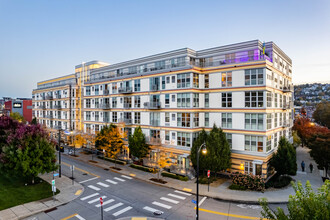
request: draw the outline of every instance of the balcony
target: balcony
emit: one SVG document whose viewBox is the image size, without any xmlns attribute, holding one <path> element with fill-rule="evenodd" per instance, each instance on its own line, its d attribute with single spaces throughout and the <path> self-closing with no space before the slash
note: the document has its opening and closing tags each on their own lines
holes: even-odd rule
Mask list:
<svg viewBox="0 0 330 220">
<path fill-rule="evenodd" d="M 151 126 L 160 126 L 160 120 L 151 120 L 150 123 Z"/>
<path fill-rule="evenodd" d="M 60 105 L 54 105 L 54 109 L 62 109 L 62 106 Z"/>
<path fill-rule="evenodd" d="M 149 141 L 149 144 L 154 145 L 161 145 L 161 140 L 162 139 L 158 138 L 151 137 Z"/>
<path fill-rule="evenodd" d="M 282 127 L 285 128 L 292 127 L 292 120 L 288 120 L 290 121 L 284 121 Z"/>
<path fill-rule="evenodd" d="M 132 87 L 119 87 L 118 89 L 118 93 L 127 94 L 132 93 L 133 92 Z"/>
<path fill-rule="evenodd" d="M 293 104 L 291 100 L 290 102 L 284 103 L 283 104 L 283 110 L 290 109 L 294 108 L 293 107 Z"/>
<path fill-rule="evenodd" d="M 52 100 L 53 99 L 53 95 L 47 95 L 46 98 L 46 100 Z"/>
<path fill-rule="evenodd" d="M 283 87 L 283 92 L 286 92 L 284 93 L 289 92 L 293 92 L 293 85 L 288 85 Z"/>
<path fill-rule="evenodd" d="M 107 89 L 103 90 L 103 95 L 109 95 L 109 91 L 110 90 Z"/>
<path fill-rule="evenodd" d="M 160 86 L 155 84 L 156 85 L 151 85 L 150 91 L 159 91 L 160 90 Z"/>
<path fill-rule="evenodd" d="M 61 95 L 55 95 L 55 99 L 61 99 Z"/>
<path fill-rule="evenodd" d="M 109 123 L 110 122 L 110 118 L 108 117 L 103 117 L 103 122 Z"/>
<path fill-rule="evenodd" d="M 46 105 L 41 105 L 37 107 L 40 109 L 46 109 Z"/>
<path fill-rule="evenodd" d="M 151 109 L 160 109 L 161 107 L 161 103 L 159 102 L 145 102 L 144 104 L 144 108 Z"/>
<path fill-rule="evenodd" d="M 129 103 L 124 103 L 123 108 L 126 109 L 132 108 L 132 105 Z"/>
<path fill-rule="evenodd" d="M 53 115 L 46 115 L 46 118 L 53 119 Z"/>
<path fill-rule="evenodd" d="M 120 117 L 119 122 L 125 123 L 127 125 L 131 125 L 132 123 L 132 119 L 125 118 L 121 118 Z"/>
<path fill-rule="evenodd" d="M 101 105 L 101 109 L 106 109 L 104 110 L 109 109 L 110 109 L 110 104 L 109 103 L 107 104 L 103 104 Z"/>
</svg>

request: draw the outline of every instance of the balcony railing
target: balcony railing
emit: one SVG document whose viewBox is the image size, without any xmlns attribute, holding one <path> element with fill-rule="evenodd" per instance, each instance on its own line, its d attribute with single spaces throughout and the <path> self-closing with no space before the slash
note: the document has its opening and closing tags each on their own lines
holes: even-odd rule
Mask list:
<svg viewBox="0 0 330 220">
<path fill-rule="evenodd" d="M 110 90 L 107 89 L 103 90 L 103 95 L 109 95 L 109 91 Z"/>
<path fill-rule="evenodd" d="M 132 108 L 132 105 L 129 103 L 124 103 L 123 107 L 126 109 Z"/>
<path fill-rule="evenodd" d="M 46 115 L 46 118 L 53 119 L 53 115 Z"/>
<path fill-rule="evenodd" d="M 41 105 L 37 107 L 40 109 L 46 109 L 46 105 Z"/>
<path fill-rule="evenodd" d="M 54 105 L 54 109 L 62 109 L 62 106 L 60 105 Z"/>
<path fill-rule="evenodd" d="M 103 104 L 101 105 L 101 109 L 110 109 L 110 104 L 109 103 L 107 104 Z"/>
<path fill-rule="evenodd" d="M 293 103 L 290 101 L 291 102 L 283 103 L 283 109 L 292 109 L 293 107 Z"/>
<path fill-rule="evenodd" d="M 108 117 L 103 117 L 103 122 L 110 122 L 110 118 Z"/>
<path fill-rule="evenodd" d="M 286 86 L 283 87 L 283 92 L 293 92 L 293 85 L 288 85 Z"/>
<path fill-rule="evenodd" d="M 47 95 L 46 98 L 48 100 L 52 100 L 53 98 L 53 96 L 51 95 Z"/>
<path fill-rule="evenodd" d="M 151 120 L 150 123 L 151 126 L 160 126 L 160 120 Z"/>
<path fill-rule="evenodd" d="M 151 109 L 160 109 L 161 107 L 161 103 L 159 102 L 145 102 L 144 104 L 144 108 Z"/>
<path fill-rule="evenodd" d="M 288 121 L 284 121 L 282 127 L 287 128 L 288 127 L 292 127 L 292 121 L 290 120 Z"/>
<path fill-rule="evenodd" d="M 55 99 L 61 99 L 61 95 L 55 95 Z"/>
<path fill-rule="evenodd" d="M 154 145 L 161 145 L 161 139 L 159 138 L 155 138 L 151 137 L 149 140 L 149 144 Z"/>
<path fill-rule="evenodd" d="M 126 94 L 131 93 L 132 93 L 133 89 L 132 91 L 132 87 L 119 87 L 118 89 L 118 93 L 120 93 L 125 94 L 126 92 Z"/>
<path fill-rule="evenodd" d="M 160 86 L 155 84 L 156 85 L 151 85 L 150 91 L 158 91 L 160 88 Z"/>
<path fill-rule="evenodd" d="M 132 119 L 125 118 L 121 118 L 120 117 L 119 122 L 122 122 L 126 124 L 127 125 L 131 125 L 132 123 Z"/>
</svg>

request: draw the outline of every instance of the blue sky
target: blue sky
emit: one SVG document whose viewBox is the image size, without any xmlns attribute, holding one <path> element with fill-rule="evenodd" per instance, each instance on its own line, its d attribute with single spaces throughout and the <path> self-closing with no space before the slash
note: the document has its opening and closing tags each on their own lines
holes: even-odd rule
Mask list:
<svg viewBox="0 0 330 220">
<path fill-rule="evenodd" d="M 171 50 L 187 47 L 197 50 L 256 39 L 263 41 L 274 41 L 293 61 L 293 83 L 330 81 L 330 0 L 316 0 L 310 1 L 300 0 L 272 1 L 240 0 L 230 1 L 156 0 L 115 1 L 107 0 L 73 0 L 69 1 L 61 0 L 32 0 L 26 1 L 0 0 L 0 96 L 23 97 L 30 97 L 33 89 L 38 81 L 73 73 L 75 65 L 92 60 L 98 60 L 110 63 L 115 63 Z"/>
</svg>

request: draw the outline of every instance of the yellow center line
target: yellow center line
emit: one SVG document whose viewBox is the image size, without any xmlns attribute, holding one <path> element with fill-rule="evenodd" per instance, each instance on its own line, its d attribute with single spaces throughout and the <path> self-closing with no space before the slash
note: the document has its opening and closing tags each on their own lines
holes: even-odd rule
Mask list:
<svg viewBox="0 0 330 220">
<path fill-rule="evenodd" d="M 66 220 L 76 216 L 77 215 L 79 214 L 76 213 L 74 214 L 69 216 L 61 219 L 62 220 Z"/>
<path fill-rule="evenodd" d="M 135 177 L 137 175 L 133 174 L 129 174 L 130 176 Z"/>
<path fill-rule="evenodd" d="M 200 211 L 206 212 L 214 214 L 226 216 L 239 218 L 246 219 L 261 219 L 266 220 L 268 219 L 257 217 L 246 216 L 231 214 L 219 212 L 214 211 L 205 209 L 199 208 Z M 196 207 L 195 208 L 196 210 Z"/>
<path fill-rule="evenodd" d="M 183 188 L 183 191 L 190 192 L 193 190 L 188 188 Z"/>
<path fill-rule="evenodd" d="M 78 191 L 74 194 L 76 195 L 80 195 L 82 192 L 82 190 L 76 190 Z"/>
<path fill-rule="evenodd" d="M 94 176 L 99 178 L 101 177 L 97 175 L 87 171 L 79 168 L 77 167 L 75 167 L 75 169 L 80 171 Z M 67 164 L 69 163 L 62 162 L 62 164 L 66 166 L 70 167 L 73 165 Z"/>
</svg>

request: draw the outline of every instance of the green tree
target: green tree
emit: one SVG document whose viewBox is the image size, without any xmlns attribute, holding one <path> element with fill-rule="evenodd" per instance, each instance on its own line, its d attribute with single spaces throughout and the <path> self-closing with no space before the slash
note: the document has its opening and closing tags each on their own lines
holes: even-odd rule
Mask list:
<svg viewBox="0 0 330 220">
<path fill-rule="evenodd" d="M 316 122 L 323 126 L 330 128 L 330 102 L 322 102 L 317 105 L 316 109 L 313 114 L 313 117 Z"/>
<path fill-rule="evenodd" d="M 287 207 L 288 209 L 288 214 L 285 214 L 284 210 L 278 207 L 275 211 L 269 208 L 266 198 L 261 199 L 260 201 L 263 211 L 261 211 L 262 216 L 267 219 L 274 220 L 292 220 L 303 219 L 309 220 L 313 219 L 318 220 L 326 220 L 330 219 L 330 181 L 326 180 L 326 181 L 322 187 L 318 189 L 318 193 L 314 193 L 308 180 L 306 183 L 305 190 L 300 181 L 296 184 L 292 183 L 295 191 L 295 195 L 290 195 Z"/>
<path fill-rule="evenodd" d="M 20 113 L 16 112 L 11 112 L 10 115 L 11 118 L 18 121 L 19 122 L 24 122 L 25 124 L 25 119 L 24 118 Z"/>
<path fill-rule="evenodd" d="M 193 143 L 192 150 L 191 148 L 190 158 L 194 167 L 195 170 L 197 170 L 197 151 L 202 144 L 206 142 L 208 136 L 205 130 L 203 128 L 202 132 L 201 132 Z M 204 154 L 200 153 L 199 160 L 199 169 L 201 170 L 199 171 L 208 169 L 210 163 L 210 159 L 205 156 L 207 155 L 202 155 Z"/>
<path fill-rule="evenodd" d="M 146 144 L 146 140 L 145 136 L 142 131 L 141 127 L 140 126 L 136 128 L 133 134 L 134 135 L 129 136 L 129 140 L 128 138 L 130 152 L 132 155 L 140 159 L 144 157 L 148 154 L 149 150 L 149 146 L 150 145 Z"/>
<path fill-rule="evenodd" d="M 297 131 L 293 131 L 292 135 L 293 137 L 293 146 L 296 148 L 300 146 L 301 145 L 301 141 L 299 135 L 298 137 Z"/>
<path fill-rule="evenodd" d="M 34 117 L 31 122 L 31 124 L 37 125 L 38 124 L 37 119 L 38 118 Z"/>
<path fill-rule="evenodd" d="M 279 146 L 276 152 L 274 153 L 273 154 L 271 159 L 270 160 L 270 165 L 273 166 L 279 175 L 284 175 L 286 174 L 291 175 L 295 175 L 297 170 L 296 157 L 296 151 L 294 147 L 292 145 L 285 137 L 281 137 L 279 142 Z"/>
</svg>

